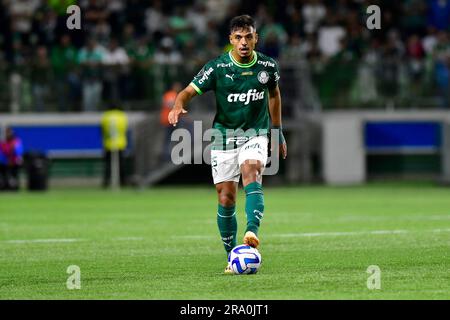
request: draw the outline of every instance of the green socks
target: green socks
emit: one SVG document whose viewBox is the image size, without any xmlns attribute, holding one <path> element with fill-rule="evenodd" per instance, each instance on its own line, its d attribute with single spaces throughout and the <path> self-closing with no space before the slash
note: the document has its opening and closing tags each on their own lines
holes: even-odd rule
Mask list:
<svg viewBox="0 0 450 320">
<path fill-rule="evenodd" d="M 252 182 L 244 188 L 246 195 L 246 203 L 245 208 L 247 219 L 247 225 L 246 232 L 251 231 L 257 235 L 261 219 L 263 218 L 264 206 L 264 201 L 262 188 L 261 184 L 257 182 Z M 217 222 L 223 244 L 226 251 L 228 254 L 236 245 L 237 226 L 236 211 L 235 206 L 225 207 L 218 205 Z"/>
<path fill-rule="evenodd" d="M 263 218 L 264 206 L 264 201 L 262 188 L 261 184 L 257 182 L 249 183 L 244 189 L 246 194 L 246 204 L 245 208 L 247 219 L 247 225 L 246 232 L 251 231 L 257 235 L 260 224 L 261 219 Z"/>
<path fill-rule="evenodd" d="M 217 221 L 222 241 L 224 245 L 225 250 L 229 253 L 236 245 L 237 223 L 235 206 L 229 207 L 224 207 L 219 204 L 218 206 Z"/>
</svg>

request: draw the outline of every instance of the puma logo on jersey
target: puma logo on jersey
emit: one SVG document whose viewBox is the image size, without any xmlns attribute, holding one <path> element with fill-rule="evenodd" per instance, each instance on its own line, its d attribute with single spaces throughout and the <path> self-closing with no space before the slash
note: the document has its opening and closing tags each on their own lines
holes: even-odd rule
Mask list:
<svg viewBox="0 0 450 320">
<path fill-rule="evenodd" d="M 231 76 L 227 74 L 225 75 L 228 79 L 229 78 L 233 81 L 234 81 L 233 76 L 234 78 L 234 74 L 231 75 Z"/>
<path fill-rule="evenodd" d="M 264 91 L 259 92 L 258 93 L 256 89 L 251 89 L 246 93 L 232 93 L 227 96 L 227 101 L 231 103 L 232 102 L 244 102 L 244 105 L 248 105 L 251 101 L 255 101 L 264 99 Z"/>
</svg>

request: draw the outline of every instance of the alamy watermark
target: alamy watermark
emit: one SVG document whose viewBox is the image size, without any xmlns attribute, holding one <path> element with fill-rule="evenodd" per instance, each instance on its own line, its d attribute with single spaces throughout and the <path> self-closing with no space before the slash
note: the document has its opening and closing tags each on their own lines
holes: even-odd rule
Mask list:
<svg viewBox="0 0 450 320">
<path fill-rule="evenodd" d="M 367 280 L 367 288 L 370 290 L 380 290 L 381 288 L 381 270 L 379 266 L 375 265 L 371 265 L 367 268 L 366 272 L 370 275 Z"/>
<path fill-rule="evenodd" d="M 369 5 L 366 10 L 366 14 L 370 15 L 366 21 L 366 27 L 370 30 L 381 29 L 381 8 L 377 5 Z M 66 8 L 66 13 L 70 15 L 66 21 L 66 25 L 69 30 L 75 30 L 73 29 L 81 30 L 81 8 L 77 5 L 71 5 Z"/>
<path fill-rule="evenodd" d="M 66 19 L 66 25 L 69 30 L 73 30 L 75 29 L 80 30 L 81 28 L 81 10 L 79 6 L 75 5 L 71 5 L 67 7 L 66 12 L 66 13 L 71 15 Z"/>
<path fill-rule="evenodd" d="M 366 13 L 370 15 L 367 19 L 366 21 L 366 25 L 369 30 L 380 29 L 381 29 L 381 10 L 379 6 L 377 5 L 371 5 L 367 7 L 366 12 Z"/>
<path fill-rule="evenodd" d="M 270 155 L 267 160 L 267 164 L 263 173 L 265 175 L 275 175 L 279 169 L 279 137 L 280 133 L 279 129 L 263 129 L 259 130 L 251 129 L 246 130 L 238 129 L 227 129 L 223 132 L 215 128 L 203 129 L 202 121 L 194 121 L 191 130 L 184 128 L 178 128 L 173 131 L 171 135 L 171 141 L 177 143 L 172 147 L 171 154 L 171 159 L 172 163 L 177 165 L 184 164 L 206 164 L 211 165 L 211 148 L 228 151 L 240 148 L 253 148 L 257 149 L 261 147 L 258 143 L 252 144 L 252 138 L 259 136 L 267 136 L 270 140 Z M 226 165 L 236 165 L 238 160 L 237 157 L 233 157 Z M 254 150 L 258 152 L 261 150 Z"/>
<path fill-rule="evenodd" d="M 71 265 L 67 267 L 66 273 L 70 275 L 68 278 L 66 282 L 66 286 L 68 290 L 81 289 L 81 271 L 79 266 L 75 265 Z"/>
</svg>

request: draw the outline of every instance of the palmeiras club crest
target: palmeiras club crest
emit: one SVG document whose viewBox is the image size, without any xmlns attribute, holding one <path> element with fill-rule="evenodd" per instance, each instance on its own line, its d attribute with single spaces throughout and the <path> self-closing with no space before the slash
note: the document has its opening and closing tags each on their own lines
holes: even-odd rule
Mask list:
<svg viewBox="0 0 450 320">
<path fill-rule="evenodd" d="M 268 72 L 264 71 L 261 71 L 259 72 L 257 77 L 260 83 L 265 84 L 267 83 L 269 79 L 269 75 Z"/>
</svg>

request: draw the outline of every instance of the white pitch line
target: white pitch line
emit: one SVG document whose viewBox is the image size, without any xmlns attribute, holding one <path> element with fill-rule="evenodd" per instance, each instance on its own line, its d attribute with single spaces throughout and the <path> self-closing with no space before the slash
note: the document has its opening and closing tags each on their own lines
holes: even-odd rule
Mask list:
<svg viewBox="0 0 450 320">
<path fill-rule="evenodd" d="M 326 232 L 304 233 L 293 233 L 273 234 L 269 234 L 264 237 L 272 238 L 279 237 L 283 238 L 308 237 L 344 236 L 363 235 L 378 235 L 401 234 L 406 234 L 416 232 L 428 232 L 437 233 L 450 232 L 450 228 L 446 228 L 442 229 L 420 230 L 382 230 L 345 232 Z M 70 243 L 84 241 L 89 241 L 89 239 L 65 238 L 56 238 L 52 239 L 38 239 L 16 240 L 3 240 L 4 243 L 16 244 L 37 243 Z M 171 238 L 196 240 L 207 239 L 213 239 L 217 237 L 209 235 L 181 235 L 179 236 L 174 236 Z M 108 240 L 119 241 L 141 241 L 145 239 L 144 237 L 116 237 Z"/>
<path fill-rule="evenodd" d="M 432 232 L 438 233 L 443 232 L 450 232 L 450 229 L 433 229 Z"/>
<path fill-rule="evenodd" d="M 3 243 L 17 244 L 38 243 L 70 243 L 82 241 L 89 241 L 89 239 L 66 238 L 65 238 L 55 238 L 51 239 L 30 239 L 4 240 Z M 141 241 L 145 239 L 142 237 L 118 237 L 116 238 L 111 239 L 107 239 L 105 240 L 122 241 Z"/>
<path fill-rule="evenodd" d="M 111 240 L 124 241 L 141 241 L 145 239 L 142 237 L 116 237 L 118 238 L 114 238 Z"/>
<path fill-rule="evenodd" d="M 266 237 L 287 237 L 285 238 L 294 237 L 310 237 L 333 236 L 343 236 L 362 235 L 375 234 L 373 235 L 388 234 L 397 234 L 408 233 L 408 230 L 374 230 L 376 231 L 362 232 L 327 232 L 305 233 L 294 233 L 272 234 L 266 235 Z M 175 238 L 192 239 L 207 239 L 214 238 L 213 236 L 203 235 L 188 235 L 184 236 L 174 236 Z"/>
<path fill-rule="evenodd" d="M 321 237 L 332 236 L 330 237 L 339 236 L 367 235 L 379 235 L 402 234 L 406 234 L 416 232 L 420 232 L 423 230 L 375 230 L 371 231 L 339 232 L 326 232 L 304 233 L 293 233 L 273 234 L 269 234 L 264 237 L 283 237 L 287 238 L 296 237 Z M 192 239 L 190 240 L 203 239 L 210 239 L 215 238 L 214 236 L 204 235 L 187 235 L 183 236 L 175 236 L 172 238 Z M 424 230 L 422 231 L 435 233 L 444 232 L 450 232 L 450 229 L 432 229 L 430 230 Z"/>
<path fill-rule="evenodd" d="M 83 239 L 75 239 L 71 238 L 73 239 L 38 239 L 18 240 L 7 240 L 4 242 L 9 243 L 19 244 L 28 243 L 67 243 L 72 242 L 83 241 Z"/>
<path fill-rule="evenodd" d="M 295 233 L 279 234 L 275 234 L 271 236 L 278 237 L 310 237 L 333 236 L 341 236 L 364 235 L 373 235 L 396 234 L 402 234 L 409 233 L 409 231 L 405 230 L 373 230 L 375 231 L 359 232 L 328 232 L 306 233 Z"/>
<path fill-rule="evenodd" d="M 198 239 L 211 239 L 216 238 L 215 236 L 205 235 L 186 235 L 182 236 L 173 236 L 173 238 L 191 239 L 195 240 Z"/>
</svg>

